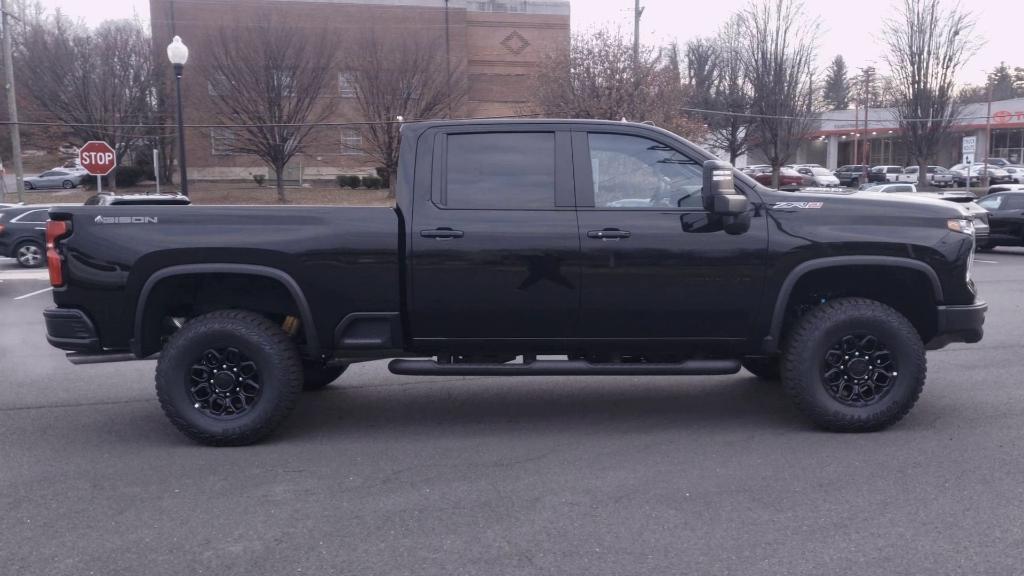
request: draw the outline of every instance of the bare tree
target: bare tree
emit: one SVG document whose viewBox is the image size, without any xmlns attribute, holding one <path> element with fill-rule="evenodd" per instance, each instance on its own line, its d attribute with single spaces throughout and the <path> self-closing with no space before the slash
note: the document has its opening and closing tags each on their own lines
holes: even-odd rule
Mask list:
<svg viewBox="0 0 1024 576">
<path fill-rule="evenodd" d="M 555 117 L 647 121 L 681 133 L 692 132 L 694 123 L 682 116 L 683 92 L 677 57 L 673 57 L 674 50 L 662 51 L 642 46 L 638 65 L 634 63 L 633 43 L 619 33 L 605 30 L 592 34 L 574 34 L 569 50 L 555 53 L 542 62 L 534 92 L 534 105 L 545 115 Z"/>
<path fill-rule="evenodd" d="M 144 129 L 133 125 L 141 124 L 150 117 L 153 105 L 155 71 L 150 36 L 140 22 L 127 20 L 106 21 L 93 31 L 73 23 L 58 13 L 55 17 L 37 20 L 26 28 L 18 54 L 19 81 L 27 88 L 24 92 L 34 106 L 67 125 L 69 131 L 80 140 L 105 140 L 114 147 L 119 161 L 144 137 Z"/>
<path fill-rule="evenodd" d="M 884 29 L 888 52 L 885 57 L 893 76 L 894 105 L 893 114 L 901 130 L 910 158 L 919 168 L 919 185 L 928 187 L 927 167 L 960 114 L 961 104 L 955 81 L 956 76 L 977 47 L 972 39 L 975 22 L 972 16 L 955 5 L 946 5 L 940 0 L 904 0 L 899 13 L 885 22 Z"/>
<path fill-rule="evenodd" d="M 715 40 L 718 61 L 717 72 L 712 89 L 709 108 L 716 113 L 707 116 L 709 146 L 729 154 L 730 163 L 734 164 L 739 156 L 746 153 L 751 143 L 752 127 L 754 120 L 750 115 L 752 100 L 752 89 L 745 72 L 743 36 L 746 30 L 742 16 L 734 15 L 721 28 Z"/>
<path fill-rule="evenodd" d="M 780 167 L 790 161 L 800 144 L 810 132 L 816 120 L 815 46 L 817 23 L 807 19 L 803 5 L 797 0 L 752 0 L 742 14 L 747 28 L 745 52 L 746 76 L 751 86 L 751 112 L 755 116 L 756 144 L 773 168 L 772 182 L 777 188 Z"/>
<path fill-rule="evenodd" d="M 443 39 L 416 33 L 393 34 L 372 30 L 355 39 L 346 52 L 346 71 L 354 85 L 361 119 L 367 123 L 362 127 L 363 143 L 359 151 L 370 156 L 387 176 L 391 196 L 396 185 L 400 136 L 400 123 L 396 119 L 419 120 L 442 117 L 450 110 L 460 107 L 466 93 L 466 83 L 461 66 L 447 66 Z"/>
<path fill-rule="evenodd" d="M 289 162 L 312 143 L 316 127 L 330 118 L 337 106 L 337 98 L 327 97 L 336 80 L 337 48 L 329 30 L 300 25 L 277 18 L 263 17 L 241 26 L 223 25 L 207 39 L 208 52 L 200 63 L 204 74 L 211 84 L 211 98 L 220 121 L 234 126 L 222 141 L 226 149 L 233 153 L 254 155 L 267 163 L 274 172 L 279 202 L 287 203 L 284 185 L 284 171 Z"/>
</svg>

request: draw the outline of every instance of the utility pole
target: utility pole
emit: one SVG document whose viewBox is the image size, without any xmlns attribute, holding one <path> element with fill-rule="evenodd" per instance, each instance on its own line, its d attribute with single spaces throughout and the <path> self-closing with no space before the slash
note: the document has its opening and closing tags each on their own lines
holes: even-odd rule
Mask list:
<svg viewBox="0 0 1024 576">
<path fill-rule="evenodd" d="M 986 131 L 985 152 L 983 186 L 983 192 L 987 193 L 990 184 L 989 167 L 991 140 L 991 126 L 992 110 L 993 84 L 990 78 L 988 85 L 987 102 Z M 970 170 L 970 166 L 967 167 L 968 175 Z"/>
<path fill-rule="evenodd" d="M 634 19 L 634 42 L 633 53 L 635 70 L 638 70 L 640 59 L 640 21 L 644 11 L 644 7 L 641 7 L 640 0 L 635 0 Z"/>
<path fill-rule="evenodd" d="M 452 118 L 451 61 L 451 49 L 449 11 L 449 0 L 444 0 L 444 16 L 445 38 L 446 71 L 447 103 L 448 119 Z"/>
<path fill-rule="evenodd" d="M 2 11 L 3 57 L 6 78 L 5 83 L 9 112 L 9 116 L 12 146 L 12 158 L 15 171 L 16 187 L 19 202 L 23 202 L 24 185 L 23 178 L 24 178 L 21 149 L 20 134 L 15 86 L 14 81 L 12 36 L 10 21 L 12 17 L 8 8 L 8 0 L 0 0 L 0 11 Z"/>
</svg>

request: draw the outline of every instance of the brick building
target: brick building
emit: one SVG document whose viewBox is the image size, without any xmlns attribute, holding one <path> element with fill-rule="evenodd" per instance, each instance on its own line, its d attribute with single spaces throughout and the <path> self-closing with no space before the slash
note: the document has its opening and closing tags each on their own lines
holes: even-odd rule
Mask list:
<svg viewBox="0 0 1024 576">
<path fill-rule="evenodd" d="M 569 0 L 356 0 L 150 0 L 153 42 L 159 62 L 167 62 L 163 50 L 176 34 L 191 48 L 190 64 L 203 53 L 210 34 L 228 34 L 256 16 L 269 19 L 281 18 L 303 26 L 324 27 L 341 37 L 374 28 L 400 35 L 405 30 L 448 37 L 452 68 L 465 70 L 468 87 L 467 98 L 453 114 L 457 117 L 495 117 L 521 113 L 527 105 L 534 76 L 543 57 L 570 44 Z M 286 171 L 286 178 L 293 180 L 327 179 L 339 174 L 372 174 L 374 166 L 369 158 L 351 149 L 360 143 L 361 133 L 351 128 L 323 127 L 328 136 L 317 138 L 317 146 L 296 158 Z M 190 179 L 249 179 L 254 174 L 268 174 L 268 169 L 257 158 L 229 153 L 224 141 L 231 134 L 222 130 L 197 128 L 186 130 L 187 162 Z M 201 67 L 186 67 L 182 86 L 188 124 L 220 123 L 213 111 L 209 78 L 202 77 Z M 335 122 L 360 120 L 351 84 L 343 69 L 337 71 L 337 84 L 331 97 L 340 99 Z"/>
</svg>

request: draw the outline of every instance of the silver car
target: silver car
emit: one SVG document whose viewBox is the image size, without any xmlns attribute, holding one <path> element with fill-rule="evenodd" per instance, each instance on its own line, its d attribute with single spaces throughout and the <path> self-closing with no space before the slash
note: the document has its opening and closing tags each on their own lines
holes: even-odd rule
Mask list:
<svg viewBox="0 0 1024 576">
<path fill-rule="evenodd" d="M 79 172 L 73 172 L 69 170 L 51 170 L 34 177 L 26 177 L 24 180 L 25 189 L 29 190 L 62 188 L 67 189 L 71 189 L 80 185 L 87 174 Z"/>
</svg>

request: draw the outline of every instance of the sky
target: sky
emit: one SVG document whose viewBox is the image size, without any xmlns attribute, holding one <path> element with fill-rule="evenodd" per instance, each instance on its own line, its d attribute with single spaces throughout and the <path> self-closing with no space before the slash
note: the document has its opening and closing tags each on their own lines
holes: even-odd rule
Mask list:
<svg viewBox="0 0 1024 576">
<path fill-rule="evenodd" d="M 858 0 L 854 3 L 831 0 L 803 0 L 807 14 L 820 19 L 818 56 L 822 70 L 836 54 L 842 54 L 853 74 L 860 67 L 873 65 L 884 71 L 884 43 L 880 33 L 881 19 L 894 12 L 895 0 Z M 641 29 L 643 41 L 650 44 L 666 44 L 674 40 L 682 44 L 693 37 L 711 34 L 731 14 L 746 5 L 747 0 L 640 0 L 644 8 Z M 1024 66 L 1024 46 L 1021 42 L 1019 0 L 987 0 L 983 2 L 964 0 L 979 22 L 978 35 L 984 44 L 962 72 L 962 83 L 983 84 L 986 73 L 1003 61 L 1012 66 Z M 632 34 L 633 0 L 571 0 L 573 31 L 583 31 L 604 27 L 621 28 L 624 33 Z M 51 9 L 59 8 L 69 15 L 93 25 L 110 18 L 122 18 L 135 14 L 148 22 L 149 0 L 42 0 L 43 5 Z"/>
</svg>

